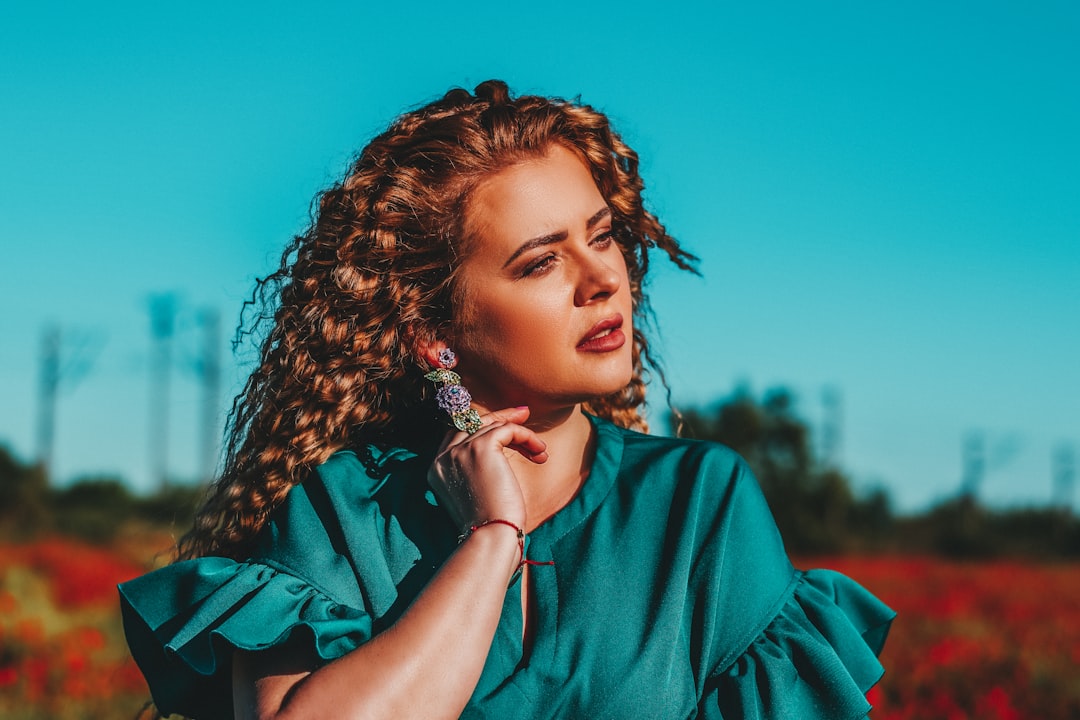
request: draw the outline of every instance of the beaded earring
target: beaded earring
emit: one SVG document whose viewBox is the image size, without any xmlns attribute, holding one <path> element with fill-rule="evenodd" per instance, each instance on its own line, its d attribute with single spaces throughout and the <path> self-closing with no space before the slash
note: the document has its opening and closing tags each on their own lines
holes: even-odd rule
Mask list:
<svg viewBox="0 0 1080 720">
<path fill-rule="evenodd" d="M 443 348 L 438 352 L 439 367 L 423 376 L 439 386 L 436 392 L 436 402 L 441 409 L 448 413 L 453 424 L 458 430 L 471 434 L 476 433 L 482 426 L 478 412 L 471 408 L 471 396 L 467 389 L 461 385 L 460 376 L 451 370 L 456 364 L 456 355 L 448 348 Z"/>
</svg>

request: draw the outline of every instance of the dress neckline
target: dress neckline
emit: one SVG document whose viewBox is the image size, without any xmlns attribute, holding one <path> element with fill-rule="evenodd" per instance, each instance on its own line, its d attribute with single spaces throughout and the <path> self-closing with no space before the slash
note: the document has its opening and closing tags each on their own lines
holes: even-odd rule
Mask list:
<svg viewBox="0 0 1080 720">
<path fill-rule="evenodd" d="M 540 561 L 554 560 L 555 565 L 534 567 L 529 573 L 534 592 L 532 609 L 533 635 L 528 648 L 522 642 L 523 619 L 521 611 L 522 574 L 516 574 L 506 595 L 498 634 L 507 649 L 505 656 L 511 661 L 504 670 L 509 676 L 509 682 L 528 698 L 536 699 L 543 693 L 537 684 L 552 666 L 559 633 L 560 578 L 573 577 L 572 568 L 563 569 L 555 547 L 558 541 L 583 522 L 597 509 L 613 488 L 622 459 L 623 443 L 622 430 L 609 421 L 587 414 L 596 433 L 595 452 L 589 474 L 579 491 L 566 505 L 531 532 L 526 539 L 527 557 Z"/>
<path fill-rule="evenodd" d="M 545 550 L 590 515 L 606 496 L 614 484 L 622 458 L 623 438 L 620 429 L 611 422 L 586 413 L 596 433 L 595 452 L 588 475 L 578 491 L 567 504 L 529 533 L 530 544 L 546 546 Z"/>
</svg>

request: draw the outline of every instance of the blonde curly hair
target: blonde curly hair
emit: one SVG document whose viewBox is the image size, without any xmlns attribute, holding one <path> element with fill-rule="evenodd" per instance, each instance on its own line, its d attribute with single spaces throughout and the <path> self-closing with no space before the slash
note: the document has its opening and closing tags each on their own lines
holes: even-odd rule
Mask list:
<svg viewBox="0 0 1080 720">
<path fill-rule="evenodd" d="M 192 529 L 178 543 L 178 558 L 214 555 L 243 558 L 271 510 L 316 466 L 343 447 L 375 442 L 409 447 L 424 446 L 445 432 L 422 376 L 427 368 L 418 348 L 455 324 L 456 272 L 465 244 L 464 209 L 472 190 L 483 179 L 511 164 L 543 155 L 552 144 L 559 143 L 583 157 L 612 213 L 613 235 L 627 261 L 635 317 L 644 321 L 648 308 L 642 285 L 649 265 L 648 250 L 659 247 L 678 267 L 692 271 L 696 258 L 681 249 L 656 218 L 643 208 L 637 154 L 614 133 L 605 115 L 582 103 L 536 96 L 511 97 L 506 83 L 493 80 L 480 84 L 472 94 L 458 87 L 434 102 L 401 116 L 364 148 L 342 181 L 319 195 L 312 224 L 285 249 L 278 270 L 259 282 L 248 307 L 263 308 L 242 335 L 261 336 L 260 362 L 233 403 L 223 475 L 210 488 Z M 585 410 L 624 427 L 647 430 L 639 409 L 645 399 L 644 363 L 654 366 L 646 338 L 637 322 L 633 338 L 633 379 L 620 392 L 588 402 Z"/>
</svg>

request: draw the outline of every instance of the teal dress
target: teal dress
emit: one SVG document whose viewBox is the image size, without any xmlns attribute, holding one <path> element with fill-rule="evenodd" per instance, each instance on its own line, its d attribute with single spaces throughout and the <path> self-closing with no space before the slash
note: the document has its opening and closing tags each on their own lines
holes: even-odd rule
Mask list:
<svg viewBox="0 0 1080 720">
<path fill-rule="evenodd" d="M 520 575 L 509 586 L 486 666 L 462 718 L 735 718 L 863 719 L 870 708 L 864 694 L 883 674 L 877 658 L 894 613 L 851 579 L 830 571 L 793 569 L 756 480 L 736 453 L 717 444 L 642 435 L 593 418 L 597 434 L 596 456 L 587 482 L 571 502 L 528 536 L 528 557 L 555 565 L 535 567 L 535 640 L 523 650 Z M 395 621 L 455 548 L 457 531 L 426 485 L 428 459 L 400 449 L 369 449 L 339 452 L 291 492 L 263 532 L 258 551 L 244 563 L 211 556 L 174 564 L 119 586 L 127 640 L 160 710 L 202 718 L 231 718 L 231 654 L 235 647 L 253 651 L 281 645 L 306 656 L 313 668 L 350 652 Z"/>
</svg>

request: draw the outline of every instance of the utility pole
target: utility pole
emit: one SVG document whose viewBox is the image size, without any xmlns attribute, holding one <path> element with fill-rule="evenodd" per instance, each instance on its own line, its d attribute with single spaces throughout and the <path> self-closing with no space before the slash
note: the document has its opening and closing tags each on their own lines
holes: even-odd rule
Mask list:
<svg viewBox="0 0 1080 720">
<path fill-rule="evenodd" d="M 841 463 L 842 423 L 842 397 L 839 389 L 833 385 L 826 385 L 822 390 L 821 399 L 823 410 L 823 418 L 821 436 L 821 455 L 824 466 L 831 469 L 838 469 Z"/>
<path fill-rule="evenodd" d="M 208 483 L 214 479 L 217 463 L 218 441 L 218 405 L 221 381 L 221 327 L 220 314 L 217 309 L 207 308 L 200 313 L 199 319 L 203 332 L 203 343 L 201 355 L 197 365 L 202 387 L 202 403 L 199 433 L 200 441 L 201 481 Z"/>
<path fill-rule="evenodd" d="M 176 299 L 174 294 L 168 293 L 151 296 L 149 304 L 153 348 L 149 371 L 149 442 L 151 479 L 157 482 L 159 489 L 168 488 L 168 447 L 171 369 L 172 363 L 172 341 L 175 329 Z"/>
<path fill-rule="evenodd" d="M 51 481 L 54 464 L 58 401 L 61 392 L 73 389 L 90 369 L 103 342 L 102 337 L 90 332 L 80 331 L 64 334 L 58 324 L 50 324 L 45 327 L 42 337 L 37 426 L 37 461 L 42 468 L 46 479 Z"/>
<path fill-rule="evenodd" d="M 1053 456 L 1053 505 L 1062 510 L 1068 512 L 1072 510 L 1076 470 L 1075 448 L 1070 443 L 1060 443 L 1054 451 Z"/>
<path fill-rule="evenodd" d="M 47 478 L 51 483 L 51 471 L 53 466 L 57 399 L 60 377 L 61 331 L 58 325 L 48 325 L 45 330 L 42 337 L 39 394 L 39 402 L 37 436 L 37 458 Z"/>
<path fill-rule="evenodd" d="M 983 432 L 975 430 L 968 433 L 964 440 L 963 449 L 963 476 L 961 490 L 961 495 L 973 499 L 975 498 L 984 478 L 986 466 L 985 455 L 985 437 Z"/>
</svg>

